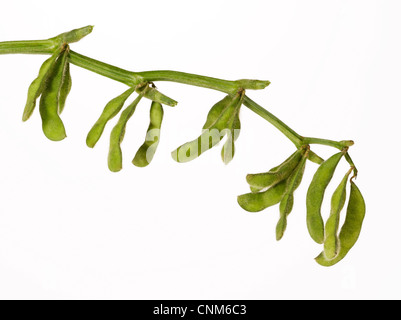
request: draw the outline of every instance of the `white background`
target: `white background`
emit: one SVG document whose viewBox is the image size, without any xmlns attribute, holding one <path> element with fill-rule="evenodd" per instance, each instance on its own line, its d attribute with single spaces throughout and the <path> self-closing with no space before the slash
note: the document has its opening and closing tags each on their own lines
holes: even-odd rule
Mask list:
<svg viewBox="0 0 401 320">
<path fill-rule="evenodd" d="M 336 140 L 353 139 L 356 143 L 350 152 L 360 172 L 357 183 L 366 198 L 367 214 L 360 240 L 344 261 L 331 268 L 322 268 L 313 259 L 322 249 L 309 238 L 305 221 L 305 194 L 317 166 L 309 162 L 303 183 L 296 193 L 295 204 L 284 239 L 280 243 L 275 241 L 275 226 L 278 219 L 278 207 L 256 214 L 247 213 L 236 204 L 236 195 L 248 192 L 245 174 L 266 171 L 283 161 L 295 148 L 280 132 L 245 107 L 242 111 L 242 130 L 235 159 L 227 167 L 221 163 L 219 146 L 189 164 L 176 164 L 169 153 L 183 143 L 197 137 L 210 107 L 224 96 L 219 92 L 172 83 L 158 83 L 159 90 L 179 101 L 177 108 L 166 107 L 159 149 L 151 166 L 140 170 L 129 163 L 144 139 L 148 118 L 149 103 L 143 102 L 129 123 L 123 144 L 124 170 L 116 175 L 107 170 L 108 136 L 115 118 L 94 150 L 86 148 L 85 136 L 107 102 L 126 89 L 124 85 L 72 65 L 73 86 L 63 116 L 69 138 L 57 143 L 49 141 L 42 135 L 38 110 L 26 124 L 21 121 L 28 86 L 36 76 L 44 56 L 9 55 L 0 57 L 0 299 L 399 299 L 401 286 L 400 233 L 401 228 L 399 126 L 401 57 L 399 1 L 320 1 L 232 1 L 160 1 L 67 1 L 14 1 L 2 2 L 0 26 L 0 41 L 41 39 L 90 24 L 96 25 L 93 33 L 79 43 L 72 45 L 72 50 L 132 71 L 170 69 L 229 79 L 253 78 L 273 81 L 271 86 L 261 92 L 248 92 L 249 96 L 273 113 L 302 135 Z M 343 162 L 328 192 L 332 191 L 348 168 Z M 321 146 L 312 148 L 325 158 L 337 151 Z M 330 206 L 326 198 L 324 211 L 326 217 Z"/>
</svg>

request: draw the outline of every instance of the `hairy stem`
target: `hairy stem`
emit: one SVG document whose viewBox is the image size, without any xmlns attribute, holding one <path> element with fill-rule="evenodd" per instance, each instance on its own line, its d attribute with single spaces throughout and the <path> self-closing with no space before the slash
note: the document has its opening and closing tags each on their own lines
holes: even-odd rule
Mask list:
<svg viewBox="0 0 401 320">
<path fill-rule="evenodd" d="M 279 130 L 289 139 L 294 143 L 297 148 L 300 148 L 303 144 L 302 137 L 284 123 L 268 111 L 246 96 L 244 100 L 244 105 L 257 114 L 266 120 L 274 126 Z"/>
<path fill-rule="evenodd" d="M 49 39 L 47 40 L 23 41 L 14 41 L 0 42 L 0 54 L 52 54 L 55 49 L 55 44 L 53 40 Z"/>
</svg>

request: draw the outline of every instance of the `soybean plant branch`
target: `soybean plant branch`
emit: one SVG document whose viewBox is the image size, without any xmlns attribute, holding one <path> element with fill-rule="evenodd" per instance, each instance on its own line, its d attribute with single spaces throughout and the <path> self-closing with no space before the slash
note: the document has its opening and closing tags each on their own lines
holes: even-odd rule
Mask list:
<svg viewBox="0 0 401 320">
<path fill-rule="evenodd" d="M 175 106 L 177 102 L 161 93 L 154 87 L 154 82 L 166 81 L 216 90 L 225 93 L 225 97 L 210 109 L 201 135 L 196 139 L 182 145 L 172 152 L 173 159 L 181 163 L 191 161 L 216 145 L 223 137 L 221 133 L 228 136 L 220 154 L 225 165 L 232 160 L 235 148 L 234 143 L 238 135 L 234 134 L 241 129 L 240 110 L 243 105 L 270 123 L 289 139 L 297 149 L 288 159 L 268 172 L 259 174 L 248 174 L 246 178 L 251 192 L 238 196 L 238 204 L 245 210 L 252 212 L 259 212 L 279 203 L 280 218 L 276 228 L 276 239 L 281 240 L 287 225 L 287 217 L 293 209 L 294 193 L 302 181 L 305 165 L 308 160 L 319 165 L 307 192 L 307 222 L 308 230 L 313 240 L 323 245 L 323 251 L 315 260 L 323 266 L 332 266 L 344 258 L 358 239 L 366 211 L 366 207 L 362 194 L 353 181 L 357 176 L 358 172 L 348 152 L 354 142 L 350 140 L 336 141 L 325 139 L 301 136 L 282 121 L 244 94 L 249 90 L 263 90 L 271 83 L 267 81 L 245 79 L 233 81 L 169 70 L 133 72 L 96 60 L 70 50 L 70 44 L 78 41 L 93 31 L 93 26 L 78 28 L 46 40 L 30 41 L 14 41 L 0 42 L 0 54 L 43 54 L 52 56 L 43 62 L 35 79 L 29 87 L 22 120 L 27 121 L 35 109 L 36 102 L 40 96 L 39 111 L 42 122 L 42 129 L 47 138 L 53 141 L 62 141 L 66 136 L 66 131 L 60 115 L 63 110 L 72 85 L 70 66 L 72 64 L 124 84 L 130 87 L 121 94 L 108 102 L 99 118 L 88 133 L 86 141 L 87 146 L 93 148 L 101 136 L 108 121 L 120 113 L 119 120 L 110 133 L 110 146 L 108 156 L 108 167 L 113 172 L 119 172 L 123 166 L 123 159 L 121 146 L 128 121 L 133 115 L 140 100 L 144 97 L 152 101 L 150 109 L 150 124 L 148 128 L 145 141 L 138 150 L 132 162 L 136 167 L 145 167 L 150 164 L 157 147 L 164 113 L 163 105 Z M 332 196 L 330 216 L 325 224 L 321 212 L 321 207 L 326 188 L 330 182 L 339 162 L 344 157 L 351 167 Z M 341 150 L 325 161 L 309 148 L 313 144 L 329 146 Z M 339 229 L 340 214 L 346 200 L 346 189 L 349 177 L 353 173 L 350 179 L 351 187 L 346 216 L 343 226 Z M 135 100 L 124 108 L 127 100 L 135 91 L 138 95 Z M 150 133 L 155 130 L 159 132 L 154 136 Z M 216 134 L 209 134 L 217 130 Z"/>
<path fill-rule="evenodd" d="M 211 89 L 223 92 L 229 94 L 234 94 L 243 89 L 257 90 L 266 88 L 270 83 L 269 81 L 253 80 L 243 80 L 231 81 L 193 74 L 181 72 L 165 70 L 154 71 L 136 72 L 129 71 L 88 57 L 70 50 L 69 59 L 72 64 L 132 87 L 146 82 L 169 81 L 184 84 Z M 285 135 L 298 148 L 307 144 L 319 144 L 334 147 L 340 149 L 353 145 L 352 141 L 336 141 L 314 138 L 305 138 L 301 136 L 274 115 L 246 96 L 244 97 L 244 105 L 257 114 L 269 122 Z M 58 44 L 54 39 L 30 41 L 16 41 L 0 42 L 0 54 L 41 54 L 48 55 L 53 53 Z"/>
</svg>

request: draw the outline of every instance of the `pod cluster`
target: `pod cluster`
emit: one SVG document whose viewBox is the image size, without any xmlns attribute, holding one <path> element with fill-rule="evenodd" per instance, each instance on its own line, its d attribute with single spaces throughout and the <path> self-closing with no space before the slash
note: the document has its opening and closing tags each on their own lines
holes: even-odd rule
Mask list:
<svg viewBox="0 0 401 320">
<path fill-rule="evenodd" d="M 321 209 L 325 193 L 328 186 L 340 161 L 344 156 L 346 151 L 342 151 L 332 156 L 319 167 L 314 176 L 308 190 L 306 202 L 307 206 L 307 223 L 309 234 L 316 243 L 323 244 L 323 252 L 315 259 L 321 266 L 331 266 L 337 263 L 343 259 L 355 244 L 359 237 L 364 219 L 366 210 L 365 202 L 361 192 L 352 179 L 355 177 L 349 178 L 350 174 L 356 169 L 352 168 L 346 174 L 339 185 L 334 192 L 331 198 L 331 208 L 330 215 L 324 224 Z M 348 181 L 351 181 L 350 193 L 345 220 L 340 231 L 340 215 L 346 203 Z"/>
<path fill-rule="evenodd" d="M 37 76 L 29 87 L 27 99 L 23 114 L 22 121 L 27 121 L 31 116 L 35 109 L 37 100 L 40 98 L 39 105 L 39 109 L 42 122 L 42 128 L 44 133 L 47 138 L 53 141 L 58 141 L 63 140 L 66 136 L 66 130 L 60 116 L 64 109 L 67 97 L 71 89 L 72 83 L 70 71 L 69 54 L 70 50 L 69 43 L 76 42 L 83 38 L 91 32 L 93 28 L 91 25 L 83 28 L 77 29 L 62 34 L 49 40 L 54 43 L 54 53 L 42 65 Z"/>
<path fill-rule="evenodd" d="M 108 102 L 100 116 L 89 132 L 86 141 L 87 146 L 93 148 L 100 138 L 108 122 L 120 113 L 129 97 L 136 91 L 138 94 L 136 99 L 127 106 L 121 113 L 119 119 L 110 134 L 110 144 L 108 158 L 108 166 L 111 171 L 116 172 L 121 171 L 123 162 L 121 144 L 124 138 L 127 124 L 130 119 L 133 115 L 139 102 L 145 97 L 152 101 L 150 109 L 150 122 L 144 142 L 137 152 L 133 160 L 133 164 L 139 167 L 144 167 L 150 164 L 158 146 L 160 137 L 160 133 L 164 112 L 162 104 L 172 106 L 176 106 L 176 101 L 172 100 L 161 93 L 149 83 L 130 88 L 115 98 Z"/>
<path fill-rule="evenodd" d="M 360 191 L 349 175 L 355 170 L 354 166 L 349 170 L 331 198 L 331 213 L 325 224 L 322 217 L 321 209 L 325 192 L 340 161 L 347 151 L 340 152 L 325 161 L 315 154 L 307 146 L 299 149 L 277 167 L 272 168 L 269 172 L 247 175 L 247 181 L 252 192 L 238 196 L 238 203 L 244 209 L 250 212 L 259 212 L 269 207 L 279 204 L 280 217 L 276 227 L 276 239 L 281 240 L 286 229 L 287 219 L 293 208 L 294 200 L 294 193 L 301 183 L 303 176 L 307 159 L 320 165 L 313 178 L 308 190 L 306 202 L 307 206 L 307 226 L 310 235 L 315 242 L 323 245 L 323 252 L 315 259 L 319 264 L 325 266 L 331 266 L 343 259 L 356 242 L 360 233 L 366 210 L 364 199 Z M 339 232 L 340 214 L 346 203 L 346 189 L 349 179 L 351 184 L 351 189 L 345 222 Z"/>
<path fill-rule="evenodd" d="M 239 137 L 241 126 L 239 115 L 245 94 L 245 90 L 240 90 L 239 92 L 233 95 L 228 95 L 223 99 L 214 105 L 209 112 L 205 123 L 202 130 L 202 134 L 196 139 L 182 145 L 172 152 L 173 159 L 181 163 L 187 162 L 195 159 L 208 150 L 209 150 L 215 146 L 227 135 L 227 138 L 221 152 L 221 156 L 224 163 L 227 164 L 233 159 L 235 151 L 235 142 Z"/>
<path fill-rule="evenodd" d="M 299 149 L 295 152 L 287 159 L 277 167 L 272 168 L 269 172 L 256 174 L 249 174 L 246 178 L 252 192 L 238 197 L 238 203 L 244 209 L 250 212 L 259 212 L 269 207 L 279 204 L 280 217 L 276 227 L 276 240 L 282 239 L 287 226 L 287 219 L 293 208 L 294 200 L 294 193 L 299 186 L 303 177 L 307 159 L 310 151 L 308 147 Z"/>
</svg>

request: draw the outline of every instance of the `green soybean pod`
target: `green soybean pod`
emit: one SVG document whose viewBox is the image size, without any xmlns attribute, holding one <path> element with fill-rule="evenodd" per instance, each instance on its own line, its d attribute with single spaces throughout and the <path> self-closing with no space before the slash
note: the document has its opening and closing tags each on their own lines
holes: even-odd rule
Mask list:
<svg viewBox="0 0 401 320">
<path fill-rule="evenodd" d="M 123 140 L 125 133 L 127 123 L 134 113 L 138 104 L 143 96 L 142 93 L 122 112 L 118 122 L 112 130 L 110 137 L 110 144 L 108 158 L 108 166 L 111 172 L 119 172 L 122 168 L 122 157 L 121 144 Z"/>
<path fill-rule="evenodd" d="M 146 167 L 152 160 L 158 146 L 160 137 L 160 131 L 164 113 L 163 108 L 161 104 L 157 102 L 152 102 L 150 113 L 150 122 L 145 140 L 145 141 L 142 145 L 138 150 L 132 162 L 135 166 L 142 167 Z"/>
<path fill-rule="evenodd" d="M 276 226 L 276 240 L 279 241 L 283 238 L 285 231 L 287 227 L 287 218 L 290 213 L 292 210 L 294 202 L 294 195 L 291 193 L 289 193 L 284 195 L 282 200 L 280 203 L 280 218 Z"/>
<path fill-rule="evenodd" d="M 117 97 L 108 102 L 99 118 L 91 129 L 87 136 L 86 143 L 88 147 L 93 148 L 101 136 L 108 121 L 117 115 L 123 107 L 124 104 L 131 94 L 136 90 L 132 87 L 127 90 L 123 93 Z"/>
<path fill-rule="evenodd" d="M 315 259 L 320 265 L 328 267 L 334 265 L 340 261 L 345 257 L 355 244 L 359 237 L 365 216 L 366 210 L 366 205 L 363 197 L 359 189 L 353 181 L 351 181 L 351 188 L 348 206 L 345 220 L 340 232 L 339 237 L 340 247 L 339 251 L 337 255 L 333 260 L 329 260 L 323 252 Z"/>
<path fill-rule="evenodd" d="M 269 188 L 267 187 L 268 188 L 263 188 L 250 186 L 250 189 L 252 193 L 256 193 L 265 191 Z"/>
<path fill-rule="evenodd" d="M 59 93 L 63 75 L 63 71 L 67 62 L 66 56 L 67 54 L 65 50 L 58 58 L 50 75 L 46 82 L 45 86 L 41 95 L 39 109 L 42 120 L 42 128 L 44 133 L 47 138 L 53 141 L 58 141 L 63 140 L 66 136 L 65 127 L 58 113 L 59 107 Z"/>
<path fill-rule="evenodd" d="M 351 172 L 350 170 L 345 176 L 338 187 L 333 194 L 331 201 L 331 210 L 330 215 L 326 223 L 325 228 L 324 253 L 326 257 L 330 260 L 335 258 L 338 253 L 340 245 L 338 238 L 338 232 L 340 220 L 340 214 L 345 204 L 346 198 L 346 188 L 349 176 Z"/>
<path fill-rule="evenodd" d="M 283 181 L 263 192 L 257 193 L 250 193 L 238 196 L 237 200 L 239 205 L 245 210 L 251 212 L 259 212 L 267 208 L 277 204 L 281 201 L 283 197 L 286 190 L 286 181 Z"/>
<path fill-rule="evenodd" d="M 237 116 L 239 112 L 239 108 L 241 107 L 243 99 L 243 95 L 239 93 L 235 95 L 227 95 L 224 99 L 220 101 L 212 107 L 208 114 L 206 122 L 203 127 L 203 130 L 212 129 L 217 129 L 221 131 L 223 130 L 230 129 L 236 116 Z"/>
<path fill-rule="evenodd" d="M 42 93 L 49 75 L 51 74 L 57 59 L 60 55 L 60 51 L 56 51 L 55 53 L 42 64 L 37 77 L 30 85 L 28 91 L 28 95 L 22 119 L 24 121 L 28 120 L 32 114 L 34 110 L 36 105 L 36 101 Z"/>
<path fill-rule="evenodd" d="M 299 163 L 301 159 L 302 155 L 302 150 L 297 150 L 287 159 L 283 163 L 276 167 L 271 169 L 269 172 L 256 174 L 247 174 L 246 180 L 253 190 L 263 189 L 269 187 L 278 183 L 279 182 L 288 178 Z"/>
<path fill-rule="evenodd" d="M 211 149 L 221 141 L 225 135 L 225 131 L 228 127 L 230 118 L 237 112 L 239 107 L 242 103 L 243 95 L 238 94 L 234 96 L 229 95 L 227 96 L 212 107 L 208 114 L 206 122 L 203 127 L 202 134 L 196 139 L 182 145 L 172 152 L 171 154 L 174 160 L 181 163 L 192 161 L 198 157 L 206 151 Z"/>
<path fill-rule="evenodd" d="M 272 170 L 273 171 L 277 170 L 280 166 L 278 166 L 273 168 L 268 172 L 264 173 L 252 174 L 248 174 L 246 178 L 247 181 L 249 185 L 251 192 L 255 193 L 267 190 L 269 187 L 273 186 L 278 183 L 276 174 L 272 174 Z M 286 177 L 282 179 L 285 179 L 289 177 Z M 254 182 L 257 185 L 253 185 Z M 254 179 L 256 180 L 251 180 Z"/>
<path fill-rule="evenodd" d="M 288 215 L 292 212 L 294 201 L 294 193 L 301 183 L 305 171 L 306 161 L 308 156 L 306 152 L 302 158 L 297 167 L 290 176 L 287 181 L 286 187 L 286 191 L 280 203 L 280 218 L 277 224 L 276 229 L 276 237 L 277 241 L 281 240 L 283 236 L 287 226 L 287 219 Z"/>
<path fill-rule="evenodd" d="M 215 104 L 208 113 L 206 121 L 203 127 L 203 131 L 201 135 L 196 139 L 186 143 L 174 150 L 171 154 L 174 160 L 178 162 L 183 163 L 191 161 L 198 157 L 205 151 L 217 144 L 221 139 L 220 134 L 215 130 L 211 130 L 223 111 L 231 103 L 232 97 L 228 94 L 225 98 Z M 207 145 L 204 144 L 207 142 Z"/>
<path fill-rule="evenodd" d="M 226 95 L 222 100 L 218 102 L 214 105 L 213 106 L 208 113 L 206 121 L 202 129 L 204 129 L 203 130 L 212 128 L 221 116 L 224 111 L 225 110 L 226 110 L 232 101 L 233 97 L 229 95 Z"/>
<path fill-rule="evenodd" d="M 321 214 L 321 208 L 323 201 L 325 191 L 333 176 L 335 170 L 344 153 L 340 152 L 331 157 L 322 164 L 320 166 L 317 170 L 308 189 L 306 202 L 307 206 L 307 226 L 310 235 L 314 241 L 320 244 L 324 243 L 324 223 Z"/>
<path fill-rule="evenodd" d="M 64 66 L 62 80 L 59 92 L 59 104 L 58 113 L 60 114 L 63 112 L 68 94 L 70 93 L 72 85 L 72 81 L 70 71 L 70 65 L 68 61 Z M 67 60 L 68 58 L 68 54 L 70 53 L 67 53 Z"/>
</svg>

